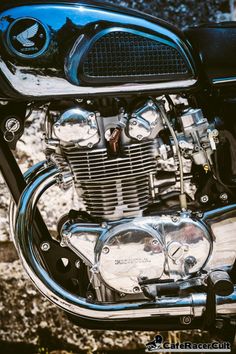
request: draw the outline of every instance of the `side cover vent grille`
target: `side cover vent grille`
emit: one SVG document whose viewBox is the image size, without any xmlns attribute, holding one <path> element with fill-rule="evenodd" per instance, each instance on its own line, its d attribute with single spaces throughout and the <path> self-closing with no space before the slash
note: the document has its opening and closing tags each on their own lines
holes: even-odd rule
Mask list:
<svg viewBox="0 0 236 354">
<path fill-rule="evenodd" d="M 90 48 L 83 62 L 82 72 L 83 80 L 89 82 L 100 81 L 130 81 L 131 78 L 136 81 L 153 81 L 157 79 L 162 80 L 170 80 L 178 75 L 182 79 L 189 77 L 189 72 L 187 64 L 180 54 L 175 48 L 152 39 L 128 32 L 116 31 L 107 34 L 98 39 Z"/>
</svg>

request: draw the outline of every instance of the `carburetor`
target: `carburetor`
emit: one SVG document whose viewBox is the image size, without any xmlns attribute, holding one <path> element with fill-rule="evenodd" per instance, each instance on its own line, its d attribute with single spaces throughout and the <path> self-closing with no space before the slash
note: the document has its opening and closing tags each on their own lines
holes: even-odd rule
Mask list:
<svg viewBox="0 0 236 354">
<path fill-rule="evenodd" d="M 181 133 L 177 134 L 180 149 L 185 157 L 191 156 L 195 164 L 204 166 L 205 170 L 209 168 L 209 163 L 211 166 L 212 162 L 211 156 L 214 150 L 216 150 L 216 145 L 218 142 L 218 130 L 204 118 L 202 110 L 198 108 L 197 109 L 189 108 L 183 112 L 183 113 L 179 118 L 179 122 L 181 129 Z"/>
</svg>

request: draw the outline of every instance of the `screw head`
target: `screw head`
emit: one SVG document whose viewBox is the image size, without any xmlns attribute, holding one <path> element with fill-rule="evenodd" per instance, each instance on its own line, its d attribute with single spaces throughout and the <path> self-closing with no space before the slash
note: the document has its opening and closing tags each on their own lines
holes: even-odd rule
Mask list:
<svg viewBox="0 0 236 354">
<path fill-rule="evenodd" d="M 192 320 L 191 316 L 181 316 L 180 320 L 181 324 L 188 325 L 190 325 L 192 321 Z"/>
<path fill-rule="evenodd" d="M 20 122 L 15 118 L 10 118 L 6 121 L 5 126 L 7 130 L 8 131 L 13 132 L 17 132 L 20 128 Z"/>
<path fill-rule="evenodd" d="M 138 135 L 137 138 L 140 142 L 143 138 L 143 136 L 142 135 Z"/>
<path fill-rule="evenodd" d="M 102 251 L 104 254 L 108 254 L 110 250 L 108 246 L 104 246 Z"/>
<path fill-rule="evenodd" d="M 210 200 L 209 199 L 208 195 L 203 195 L 203 197 L 202 195 L 200 199 L 201 203 L 206 203 Z"/>
<path fill-rule="evenodd" d="M 93 293 L 89 292 L 87 294 L 87 299 L 90 301 L 94 300 L 93 299 Z"/>
<path fill-rule="evenodd" d="M 184 248 L 182 244 L 176 241 L 174 241 L 170 243 L 167 248 L 168 256 L 174 261 L 176 261 L 183 257 L 184 253 Z"/>
<path fill-rule="evenodd" d="M 221 193 L 220 196 L 220 200 L 224 202 L 228 200 L 228 196 L 227 193 Z"/>
<path fill-rule="evenodd" d="M 43 242 L 41 245 L 41 250 L 45 252 L 47 252 L 50 248 L 50 244 L 47 242 Z"/>
<path fill-rule="evenodd" d="M 140 287 L 139 286 L 135 286 L 133 289 L 134 294 L 135 293 L 139 293 L 140 291 Z"/>
</svg>

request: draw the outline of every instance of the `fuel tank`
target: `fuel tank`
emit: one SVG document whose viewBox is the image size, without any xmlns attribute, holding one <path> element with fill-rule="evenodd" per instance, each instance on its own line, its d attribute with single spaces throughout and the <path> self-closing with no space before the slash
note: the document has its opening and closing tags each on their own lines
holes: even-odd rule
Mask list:
<svg viewBox="0 0 236 354">
<path fill-rule="evenodd" d="M 200 26 L 186 29 L 185 34 L 192 46 L 194 51 L 201 62 L 201 69 L 205 79 L 209 82 L 210 85 L 218 89 L 221 88 L 227 88 L 231 87 L 236 88 L 236 63 L 235 59 L 236 45 L 236 21 L 231 22 L 213 23 L 204 24 Z"/>
<path fill-rule="evenodd" d="M 13 0 L 9 2 L 3 1 L 0 6 L 0 77 L 2 89 L 2 96 L 20 99 L 34 99 L 69 97 L 81 97 L 97 95 L 117 95 L 150 92 L 169 92 L 174 93 L 180 90 L 193 88 L 197 82 L 197 76 L 191 47 L 183 34 L 174 27 L 163 21 L 142 13 L 103 3 L 88 1 L 84 2 L 80 1 L 27 1 Z"/>
</svg>

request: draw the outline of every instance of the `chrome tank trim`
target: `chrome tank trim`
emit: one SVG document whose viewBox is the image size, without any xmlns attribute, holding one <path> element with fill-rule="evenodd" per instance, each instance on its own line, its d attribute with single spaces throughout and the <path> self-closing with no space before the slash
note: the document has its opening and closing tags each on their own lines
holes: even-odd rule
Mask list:
<svg viewBox="0 0 236 354">
<path fill-rule="evenodd" d="M 213 85 L 217 85 L 231 83 L 235 83 L 236 81 L 236 77 L 227 77 L 223 78 L 216 78 L 212 79 L 212 81 Z"/>
<path fill-rule="evenodd" d="M 152 302 L 148 302 L 113 304 L 108 305 L 91 303 L 87 302 L 86 299 L 69 293 L 57 283 L 53 280 L 39 262 L 34 253 L 32 241 L 32 221 L 37 202 L 41 195 L 49 188 L 57 183 L 57 178 L 61 172 L 59 169 L 53 166 L 49 166 L 39 173 L 27 186 L 24 191 L 20 200 L 17 214 L 16 229 L 16 242 L 20 258 L 26 271 L 34 283 L 41 293 L 64 310 L 75 315 L 88 319 L 108 321 L 115 321 L 132 319 L 137 318 L 145 318 L 165 316 L 178 316 L 189 315 L 195 317 L 201 317 L 206 307 L 207 296 L 206 293 L 198 293 L 183 297 L 169 298 L 162 298 Z M 221 314 L 236 315 L 236 286 L 232 295 L 224 297 L 216 296 L 217 313 Z M 230 314 L 228 312 L 230 306 Z"/>
<path fill-rule="evenodd" d="M 94 87 L 77 86 L 62 78 L 38 75 L 27 72 L 28 68 L 19 67 L 12 65 L 12 69 L 10 70 L 5 62 L 0 57 L 0 69 L 13 88 L 19 93 L 25 96 L 34 97 L 46 97 L 72 95 L 77 96 L 103 94 L 119 94 L 131 92 L 140 92 L 160 90 L 189 88 L 193 86 L 198 82 L 195 79 L 175 81 L 162 83 L 132 84 L 116 85 L 112 86 Z"/>
</svg>

